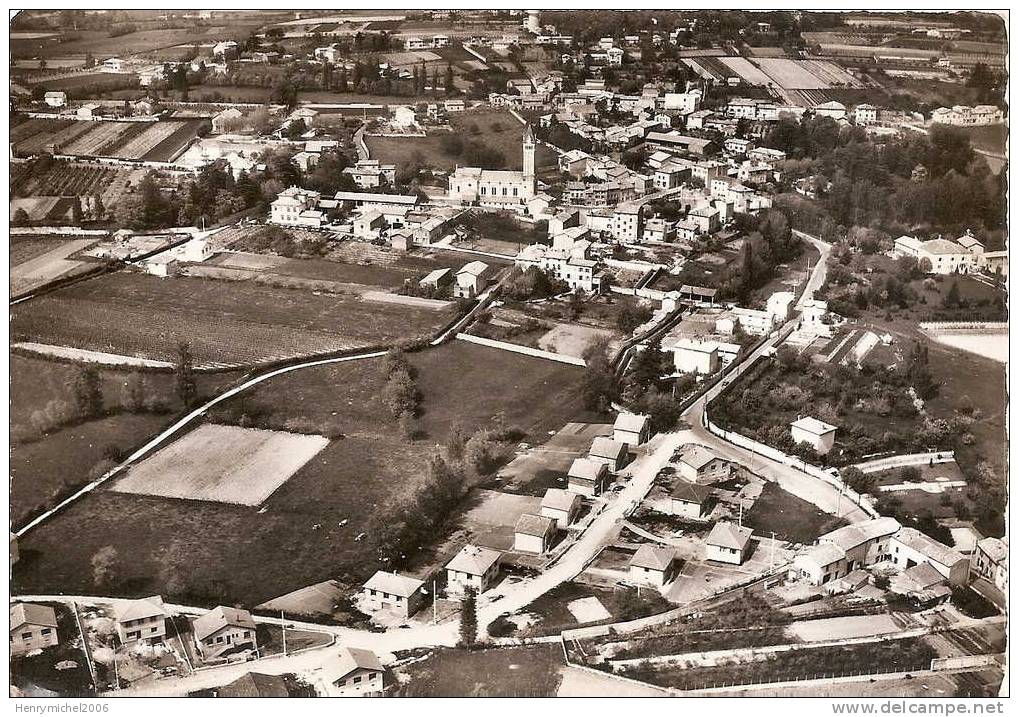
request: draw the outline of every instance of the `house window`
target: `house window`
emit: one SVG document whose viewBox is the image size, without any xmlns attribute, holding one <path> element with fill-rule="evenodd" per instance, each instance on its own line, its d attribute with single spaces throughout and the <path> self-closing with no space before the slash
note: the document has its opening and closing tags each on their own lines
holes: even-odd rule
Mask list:
<svg viewBox="0 0 1019 717">
<path fill-rule="evenodd" d="M 482 186 L 481 189 L 480 193 L 483 195 L 487 194 L 486 193 L 486 187 Z"/>
<path fill-rule="evenodd" d="M 41 635 L 46 636 L 47 636 L 52 633 L 50 628 L 43 628 L 41 631 Z"/>
<path fill-rule="evenodd" d="M 22 639 L 26 640 L 30 640 L 32 637 L 32 633 L 30 632 L 25 632 L 21 634 Z"/>
<path fill-rule="evenodd" d="M 360 684 L 362 681 L 362 676 L 360 675 L 356 675 L 358 676 L 354 676 L 353 681 L 354 684 Z"/>
</svg>

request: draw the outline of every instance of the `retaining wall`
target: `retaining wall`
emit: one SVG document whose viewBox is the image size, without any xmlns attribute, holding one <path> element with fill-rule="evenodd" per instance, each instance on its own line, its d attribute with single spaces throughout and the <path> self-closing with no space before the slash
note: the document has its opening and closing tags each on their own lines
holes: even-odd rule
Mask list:
<svg viewBox="0 0 1019 717">
<path fill-rule="evenodd" d="M 463 333 L 457 333 L 455 338 L 468 342 L 534 357 L 581 367 L 585 367 L 586 363 L 583 359 L 550 352 L 525 346 L 494 340 Z"/>
</svg>

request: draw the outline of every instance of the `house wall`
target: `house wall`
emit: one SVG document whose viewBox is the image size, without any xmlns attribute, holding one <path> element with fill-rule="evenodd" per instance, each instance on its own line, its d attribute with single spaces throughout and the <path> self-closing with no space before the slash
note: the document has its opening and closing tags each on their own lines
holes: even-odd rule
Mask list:
<svg viewBox="0 0 1019 717">
<path fill-rule="evenodd" d="M 604 488 L 604 484 L 596 484 L 593 482 L 571 476 L 568 479 L 568 490 L 577 494 L 593 498 L 601 494 Z"/>
<path fill-rule="evenodd" d="M 405 617 L 413 615 L 420 607 L 423 598 L 420 593 L 416 592 L 408 598 L 375 590 L 365 589 L 366 606 L 373 610 L 386 610 Z"/>
<path fill-rule="evenodd" d="M 226 626 L 199 642 L 199 648 L 206 658 L 216 657 L 229 649 L 246 644 L 253 648 L 256 642 L 256 630 L 234 626 Z"/>
<path fill-rule="evenodd" d="M 500 565 L 496 562 L 482 575 L 471 574 L 461 571 L 447 570 L 447 583 L 446 590 L 448 594 L 462 595 L 469 586 L 477 593 L 481 593 L 489 589 L 494 583 L 497 577 Z"/>
<path fill-rule="evenodd" d="M 946 565 L 932 559 L 926 555 L 893 538 L 890 544 L 890 556 L 892 561 L 901 571 L 913 566 L 926 563 L 935 569 L 953 585 L 966 585 L 969 575 L 969 563 L 963 558 L 951 565 Z"/>
<path fill-rule="evenodd" d="M 545 553 L 547 546 L 544 536 L 533 536 L 520 533 L 515 533 L 514 546 L 514 550 L 539 554 Z"/>
<path fill-rule="evenodd" d="M 665 572 L 638 566 L 630 566 L 629 572 L 630 574 L 630 581 L 637 584 L 649 585 L 658 588 L 664 587 L 667 581 Z"/>
<path fill-rule="evenodd" d="M 679 500 L 673 498 L 663 502 L 669 514 L 695 519 L 700 519 L 702 516 L 702 504 L 688 502 Z"/>
<path fill-rule="evenodd" d="M 148 640 L 162 640 L 166 633 L 164 615 L 141 620 L 117 623 L 117 631 L 122 642 L 129 642 L 141 639 Z"/>
<path fill-rule="evenodd" d="M 705 544 L 705 559 L 731 564 L 740 565 L 745 558 L 745 553 L 734 549 L 730 549 L 715 545 Z"/>
<path fill-rule="evenodd" d="M 359 669 L 334 683 L 338 693 L 345 696 L 382 696 L 384 687 L 384 679 L 382 671 Z"/>
<path fill-rule="evenodd" d="M 648 430 L 646 429 L 640 432 L 636 432 L 619 429 L 614 429 L 613 434 L 613 440 L 617 442 L 623 443 L 629 446 L 635 446 L 640 445 L 646 442 L 648 438 Z"/>
<path fill-rule="evenodd" d="M 22 654 L 34 650 L 57 645 L 58 639 L 56 628 L 45 626 L 26 624 L 15 630 L 10 630 L 10 649 L 13 654 Z"/>
<path fill-rule="evenodd" d="M 822 455 L 827 454 L 833 447 L 835 436 L 835 432 L 830 432 L 826 434 L 819 436 L 795 426 L 791 427 L 791 436 L 796 443 L 806 443 L 812 446 L 816 452 Z"/>
</svg>

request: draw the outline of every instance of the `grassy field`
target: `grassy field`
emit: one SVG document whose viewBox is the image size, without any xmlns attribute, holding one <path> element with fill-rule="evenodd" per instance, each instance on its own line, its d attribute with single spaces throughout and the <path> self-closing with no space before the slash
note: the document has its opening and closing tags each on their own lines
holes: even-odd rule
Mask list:
<svg viewBox="0 0 1019 717">
<path fill-rule="evenodd" d="M 123 271 L 67 288 L 19 306 L 12 311 L 12 338 L 172 361 L 179 341 L 190 341 L 197 365 L 241 365 L 297 356 L 356 349 L 430 334 L 453 318 L 450 312 L 364 301 L 352 296 L 316 296 L 309 292 L 250 283 L 183 278 L 167 280 Z"/>
<path fill-rule="evenodd" d="M 507 110 L 474 110 L 454 115 L 451 121 L 454 130 L 464 141 L 471 140 L 501 152 L 506 160 L 498 169 L 518 170 L 522 168 L 522 144 L 523 126 Z M 366 137 L 371 158 L 404 166 L 417 161 L 426 166 L 448 171 L 463 161 L 444 152 L 441 145 L 442 132 L 423 137 Z M 556 163 L 556 155 L 540 144 L 536 152 L 536 168 Z M 479 131 L 475 134 L 469 130 L 475 123 Z"/>
<path fill-rule="evenodd" d="M 402 669 L 411 679 L 400 691 L 400 696 L 415 697 L 554 697 L 561 680 L 559 669 L 563 663 L 562 653 L 558 644 L 475 651 L 448 649 L 437 650 L 423 660 Z"/>
<path fill-rule="evenodd" d="M 272 420 L 332 437 L 328 446 L 292 476 L 259 508 L 125 494 L 104 490 L 91 494 L 25 537 L 16 582 L 25 589 L 93 590 L 89 559 L 100 548 L 111 543 L 123 557 L 130 556 L 111 591 L 125 596 L 156 592 L 198 602 L 256 604 L 330 577 L 353 583 L 364 579 L 376 568 L 375 549 L 382 536 L 368 532 L 417 487 L 435 443 L 443 443 L 454 420 L 474 429 L 489 425 L 498 413 L 507 426 L 518 426 L 533 441 L 582 414 L 577 389 L 582 372 L 567 366 L 459 342 L 411 355 L 424 401 L 417 441 L 404 439 L 378 396 L 383 382 L 380 362 L 372 360 L 299 371 L 266 382 L 249 397 L 240 396 L 212 420 L 269 412 Z M 76 535 L 74 546 L 67 546 L 66 535 Z"/>
<path fill-rule="evenodd" d="M 767 483 L 761 495 L 745 518 L 745 524 L 753 528 L 756 534 L 768 539 L 774 531 L 776 539 L 811 545 L 818 536 L 831 531 L 846 524 L 845 520 L 824 512 L 812 504 L 789 493 L 774 483 Z"/>
<path fill-rule="evenodd" d="M 113 56 L 124 57 L 181 44 L 212 43 L 233 38 L 240 41 L 253 25 L 243 26 L 234 25 L 230 27 L 213 27 L 141 30 L 113 37 L 107 31 L 91 30 L 80 31 L 64 37 L 54 44 L 51 38 L 25 39 L 12 45 L 12 54 L 16 57 L 50 56 L 57 55 L 64 57 L 83 55 L 90 52 L 101 57 Z"/>
</svg>

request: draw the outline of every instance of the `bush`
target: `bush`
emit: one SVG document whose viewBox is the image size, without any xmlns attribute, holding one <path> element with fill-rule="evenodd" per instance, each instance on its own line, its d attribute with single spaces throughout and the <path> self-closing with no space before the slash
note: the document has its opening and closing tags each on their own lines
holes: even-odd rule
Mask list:
<svg viewBox="0 0 1019 717">
<path fill-rule="evenodd" d="M 516 632 L 517 626 L 504 615 L 500 615 L 488 625 L 488 633 L 491 637 L 496 638 L 507 637 L 511 636 Z"/>
<path fill-rule="evenodd" d="M 921 482 L 921 472 L 919 468 L 915 466 L 904 466 L 900 472 L 900 477 L 903 482 L 910 482 L 912 483 Z"/>
</svg>

